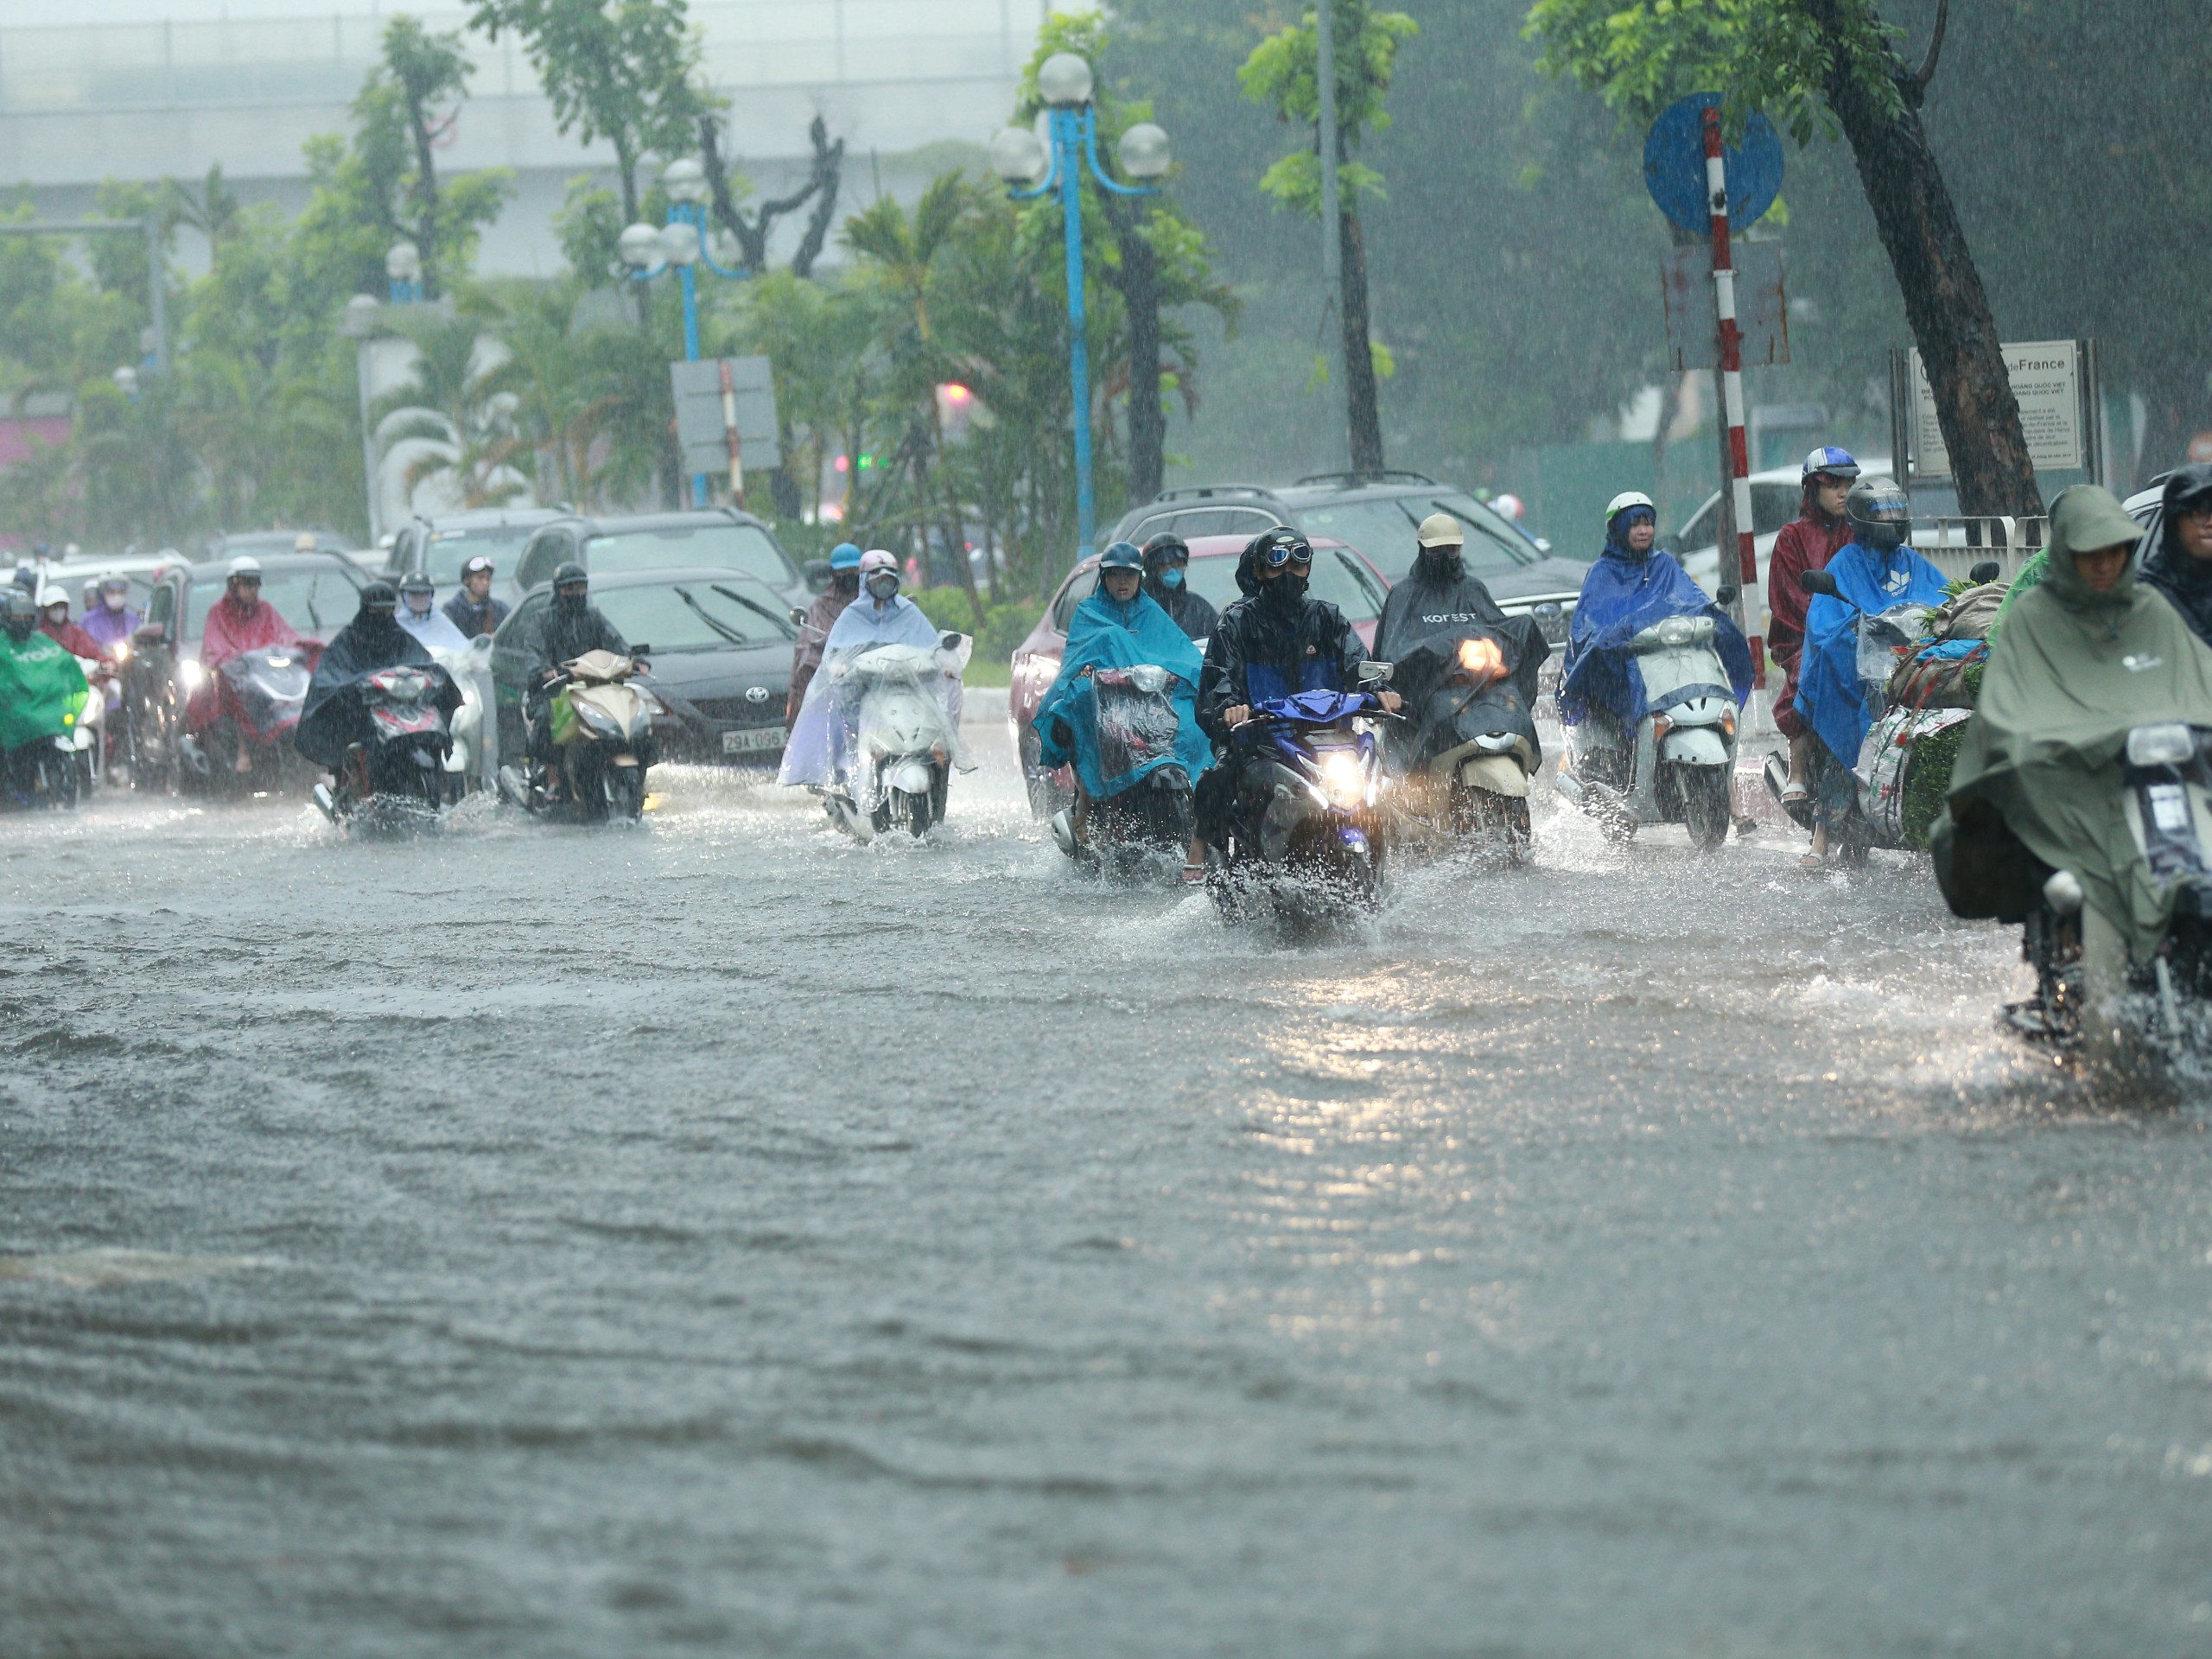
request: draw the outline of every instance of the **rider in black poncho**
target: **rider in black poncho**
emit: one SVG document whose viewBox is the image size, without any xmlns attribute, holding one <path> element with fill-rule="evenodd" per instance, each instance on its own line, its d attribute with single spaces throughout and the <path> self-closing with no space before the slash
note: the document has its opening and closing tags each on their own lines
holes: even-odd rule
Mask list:
<svg viewBox="0 0 2212 1659">
<path fill-rule="evenodd" d="M 1181 537 L 1168 531 L 1154 536 L 1143 547 L 1143 591 L 1162 607 L 1181 631 L 1192 640 L 1202 641 L 1210 637 L 1219 618 L 1214 605 L 1187 586 L 1188 547 Z"/>
<path fill-rule="evenodd" d="M 396 622 L 397 593 L 389 582 L 371 582 L 361 592 L 357 615 L 329 642 L 313 674 L 294 741 L 302 756 L 335 772 L 342 765 L 347 747 L 361 736 L 362 715 L 358 700 L 339 695 L 369 674 L 397 665 L 435 666 L 429 651 Z M 447 676 L 437 702 L 448 715 L 461 704 L 462 694 Z"/>
</svg>

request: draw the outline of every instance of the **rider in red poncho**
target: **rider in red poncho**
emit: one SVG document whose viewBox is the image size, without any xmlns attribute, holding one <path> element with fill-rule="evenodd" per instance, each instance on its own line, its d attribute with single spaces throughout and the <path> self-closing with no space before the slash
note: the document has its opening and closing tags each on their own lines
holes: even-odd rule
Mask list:
<svg viewBox="0 0 2212 1659">
<path fill-rule="evenodd" d="M 302 644 L 300 637 L 273 605 L 261 601 L 262 571 L 258 562 L 248 555 L 231 561 L 225 596 L 211 606 L 203 626 L 200 664 L 205 675 L 188 706 L 188 728 L 197 735 L 231 712 L 226 706 L 226 680 L 217 671 L 224 661 L 244 652 L 275 645 Z"/>
<path fill-rule="evenodd" d="M 39 630 L 57 642 L 74 657 L 104 662 L 105 654 L 95 639 L 69 619 L 69 603 L 66 590 L 50 582 L 39 591 Z"/>
</svg>

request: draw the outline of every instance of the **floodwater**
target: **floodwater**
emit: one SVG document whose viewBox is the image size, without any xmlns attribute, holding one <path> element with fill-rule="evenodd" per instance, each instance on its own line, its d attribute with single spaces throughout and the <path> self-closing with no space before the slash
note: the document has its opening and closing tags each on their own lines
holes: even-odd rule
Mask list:
<svg viewBox="0 0 2212 1659">
<path fill-rule="evenodd" d="M 295 804 L 207 810 L 113 799 L 75 817 L 0 820 L 0 1654 L 133 1656 L 1450 1656 L 2178 1655 L 2212 1652 L 2212 1154 L 2201 1111 L 2100 1104 L 1998 1034 L 1992 1010 L 2021 980 L 2009 936 L 1949 921 L 1923 871 L 1897 859 L 1853 879 L 1801 877 L 1772 834 L 1702 860 L 1663 835 L 1623 851 L 1549 812 L 1528 874 L 1411 870 L 1378 923 L 1321 944 L 1224 927 L 1201 897 L 1084 880 L 1027 819 L 1002 732 L 982 721 L 983 761 L 930 844 L 848 845 L 801 798 L 675 771 L 639 830 L 552 830 L 477 810 L 433 841 L 349 843 Z"/>
</svg>

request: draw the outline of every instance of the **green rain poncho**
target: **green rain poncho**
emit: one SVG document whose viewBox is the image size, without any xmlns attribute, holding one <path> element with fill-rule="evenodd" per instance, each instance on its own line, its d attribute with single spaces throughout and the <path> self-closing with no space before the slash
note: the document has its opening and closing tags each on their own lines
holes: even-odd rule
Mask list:
<svg viewBox="0 0 2212 1659">
<path fill-rule="evenodd" d="M 0 749 L 12 751 L 40 739 L 54 737 L 72 729 L 85 702 L 87 687 L 84 674 L 67 650 L 43 632 L 34 631 L 21 643 L 4 629 L 0 629 Z"/>
<path fill-rule="evenodd" d="M 2064 492 L 2054 505 L 2048 571 L 2040 585 L 2019 595 L 1993 645 L 1974 720 L 1968 724 L 1952 777 L 1948 820 L 1936 828 L 1936 863 L 1948 895 L 1960 912 L 2012 918 L 2026 898 L 2020 869 L 1990 879 L 2005 860 L 1989 855 L 2005 830 L 2045 866 L 2075 871 L 2094 906 L 2112 922 L 2139 961 L 2155 946 L 2164 928 L 2171 896 L 2150 874 L 2124 817 L 2120 770 L 2128 731 L 2138 725 L 2173 721 L 2212 728 L 2212 654 L 2163 596 L 2138 584 L 2133 557 L 2112 590 L 2098 594 L 2080 578 L 2074 552 L 2136 541 L 2140 530 L 2107 490 L 2087 485 Z"/>
</svg>

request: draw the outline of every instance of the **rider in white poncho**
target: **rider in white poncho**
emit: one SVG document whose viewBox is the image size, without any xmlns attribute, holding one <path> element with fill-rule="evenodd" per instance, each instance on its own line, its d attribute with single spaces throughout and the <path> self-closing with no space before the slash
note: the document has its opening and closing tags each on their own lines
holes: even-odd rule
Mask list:
<svg viewBox="0 0 2212 1659">
<path fill-rule="evenodd" d="M 915 602 L 900 595 L 898 564 L 889 553 L 878 549 L 863 555 L 860 569 L 861 595 L 840 615 L 824 644 L 822 667 L 808 687 L 806 697 L 786 744 L 779 779 L 783 785 L 848 788 L 862 796 L 872 792 L 872 779 L 855 779 L 852 767 L 864 683 L 852 665 L 860 657 L 885 645 L 906 646 L 936 656 L 936 670 L 927 675 L 927 690 L 944 709 L 949 747 L 957 764 L 963 689 L 959 676 L 967 653 L 940 651 L 939 632 Z"/>
</svg>

